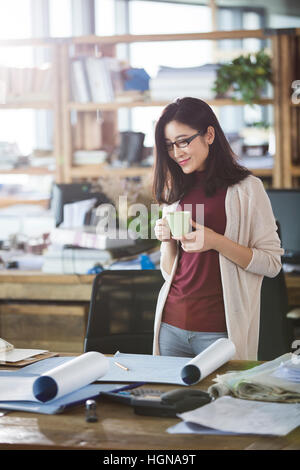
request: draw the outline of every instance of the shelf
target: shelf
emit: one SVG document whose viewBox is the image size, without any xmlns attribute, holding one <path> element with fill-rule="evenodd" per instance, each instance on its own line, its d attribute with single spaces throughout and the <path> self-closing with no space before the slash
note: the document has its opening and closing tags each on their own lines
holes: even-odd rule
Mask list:
<svg viewBox="0 0 300 470">
<path fill-rule="evenodd" d="M 102 36 L 93 35 L 81 37 L 75 37 L 71 39 L 72 44 L 112 44 L 125 43 L 148 42 L 173 41 L 209 40 L 234 39 L 253 38 L 266 39 L 270 36 L 264 34 L 263 30 L 260 29 L 256 30 L 247 30 L 225 31 L 217 31 L 202 33 L 163 34 L 133 35 L 126 35 Z"/>
<path fill-rule="evenodd" d="M 56 171 L 49 170 L 45 168 L 40 168 L 36 167 L 38 168 L 20 168 L 8 170 L 3 169 L 2 171 L 0 167 L 0 174 L 18 174 L 37 175 L 54 175 Z"/>
<path fill-rule="evenodd" d="M 291 167 L 291 172 L 293 176 L 300 176 L 300 164 L 299 166 L 293 165 Z"/>
<path fill-rule="evenodd" d="M 34 47 L 38 46 L 47 47 L 51 47 L 57 44 L 59 44 L 64 42 L 66 41 L 62 38 L 25 38 L 21 39 L 11 39 L 3 40 L 5 39 L 0 40 L 0 47 L 25 47 L 23 46 Z"/>
<path fill-rule="evenodd" d="M 71 169 L 71 176 L 74 178 L 97 178 L 103 176 L 120 176 L 124 177 L 139 176 L 147 175 L 152 171 L 152 167 L 137 167 L 119 168 L 115 168 L 107 166 L 93 165 L 86 165 L 82 166 L 73 166 Z"/>
<path fill-rule="evenodd" d="M 21 205 L 25 204 L 36 205 L 40 205 L 46 208 L 49 206 L 49 199 L 44 199 L 38 200 L 32 199 L 34 200 L 28 199 L 20 199 L 12 197 L 1 197 L 0 200 L 0 208 L 3 208 L 21 204 Z"/>
<path fill-rule="evenodd" d="M 106 110 L 109 111 L 116 110 L 122 108 L 149 107 L 156 107 L 160 106 L 164 107 L 170 103 L 170 100 L 166 101 L 148 101 L 125 102 L 96 103 L 92 102 L 87 103 L 71 102 L 68 104 L 69 110 L 75 110 L 79 112 L 96 111 L 100 109 L 104 111 Z M 233 100 L 229 98 L 225 98 L 223 99 L 205 100 L 207 104 L 213 107 L 222 106 L 240 106 L 245 105 L 245 102 L 241 100 Z M 267 98 L 263 98 L 254 102 L 255 104 L 266 105 L 273 104 L 275 100 Z"/>
<path fill-rule="evenodd" d="M 119 176 L 126 177 L 141 176 L 149 174 L 153 171 L 153 167 L 137 167 L 119 168 L 115 168 L 107 166 L 93 165 L 85 165 L 83 166 L 71 167 L 71 176 L 74 178 L 97 178 L 103 176 Z M 273 168 L 263 168 L 261 169 L 249 169 L 255 176 L 268 177 L 272 177 L 273 173 Z M 299 172 L 300 174 L 300 167 Z"/>
<path fill-rule="evenodd" d="M 36 101 L 38 102 L 32 101 L 27 101 L 29 102 L 24 101 L 20 101 L 18 102 L 4 103 L 0 103 L 0 109 L 53 109 L 54 107 L 53 103 L 49 101 Z"/>
<path fill-rule="evenodd" d="M 16 102 L 0 104 L 0 110 L 18 109 L 53 110 L 54 126 L 53 151 L 57 167 L 56 172 L 41 168 L 22 168 L 0 171 L 0 174 L 23 174 L 40 175 L 53 174 L 58 183 L 71 183 L 73 179 L 94 179 L 103 175 L 132 176 L 150 174 L 153 168 L 145 167 L 113 168 L 106 165 L 74 165 L 72 156 L 75 148 L 83 148 L 114 147 L 118 128 L 118 109 L 148 108 L 152 107 L 163 108 L 173 100 L 151 100 L 148 93 L 129 96 L 135 101 L 127 101 L 121 94 L 114 102 L 104 103 L 84 103 L 70 101 L 70 61 L 78 55 L 94 55 L 95 45 L 103 55 L 115 57 L 116 53 L 116 46 L 120 44 L 178 42 L 195 41 L 207 40 L 216 41 L 229 39 L 236 40 L 250 38 L 271 39 L 270 55 L 272 56 L 274 77 L 274 98 L 261 98 L 254 103 L 261 106 L 274 105 L 274 115 L 277 155 L 274 161 L 274 168 L 251 169 L 252 173 L 259 177 L 273 178 L 272 182 L 276 187 L 289 186 L 292 175 L 300 176 L 300 166 L 292 165 L 290 139 L 291 129 L 295 135 L 299 117 L 296 109 L 300 104 L 291 103 L 290 88 L 291 69 L 290 51 L 300 51 L 296 42 L 300 35 L 300 28 L 291 30 L 267 29 L 224 31 L 212 31 L 204 33 L 119 35 L 109 36 L 98 36 L 94 35 L 63 38 L 42 38 L 6 40 L 0 40 L 0 47 L 52 47 L 53 85 L 53 98 L 43 100 L 44 95 L 40 95 L 40 101 L 36 101 L 34 96 L 21 96 Z M 204 99 L 213 109 L 224 106 L 245 106 L 245 102 L 241 100 L 236 101 L 229 98 L 208 100 Z M 104 115 L 104 121 L 100 128 L 93 115 L 98 111 L 108 112 Z M 71 111 L 77 112 L 76 127 L 72 126 Z M 296 59 L 296 64 L 299 57 L 297 52 Z M 91 143 L 92 138 L 96 141 Z"/>
<path fill-rule="evenodd" d="M 266 169 L 262 168 L 263 169 L 250 169 L 250 170 L 253 174 L 254 175 L 258 177 L 272 177 L 273 175 L 273 169 L 271 168 Z"/>
</svg>

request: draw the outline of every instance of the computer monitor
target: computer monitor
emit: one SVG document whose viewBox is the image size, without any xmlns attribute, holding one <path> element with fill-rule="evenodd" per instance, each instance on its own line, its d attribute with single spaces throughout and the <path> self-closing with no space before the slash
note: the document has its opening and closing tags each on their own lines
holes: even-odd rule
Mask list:
<svg viewBox="0 0 300 470">
<path fill-rule="evenodd" d="M 63 221 L 63 209 L 65 204 L 67 204 L 84 200 L 95 198 L 97 199 L 97 205 L 104 203 L 110 203 L 111 201 L 102 193 L 93 191 L 91 183 L 72 183 L 70 184 L 54 184 L 52 188 L 51 201 L 51 208 L 54 214 L 55 222 L 56 227 L 60 225 Z"/>
<path fill-rule="evenodd" d="M 267 193 L 270 199 L 274 215 L 280 226 L 282 246 L 289 254 L 300 254 L 300 189 L 268 189 Z"/>
</svg>

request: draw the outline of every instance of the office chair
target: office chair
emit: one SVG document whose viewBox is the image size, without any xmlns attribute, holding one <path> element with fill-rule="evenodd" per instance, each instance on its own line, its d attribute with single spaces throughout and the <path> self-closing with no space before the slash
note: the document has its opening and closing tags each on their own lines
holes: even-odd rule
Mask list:
<svg viewBox="0 0 300 470">
<path fill-rule="evenodd" d="M 258 360 L 271 360 L 285 353 L 291 352 L 292 337 L 291 324 L 288 317 L 288 313 L 289 309 L 287 289 L 285 280 L 284 272 L 282 268 L 278 275 L 274 278 L 264 277 L 262 282 L 261 295 L 260 324 L 259 344 L 258 353 Z M 276 221 L 279 238 L 281 239 L 280 223 Z"/>
<path fill-rule="evenodd" d="M 258 360 L 272 360 L 281 355 L 286 353 L 291 352 L 292 336 L 290 323 L 287 315 L 289 310 L 286 284 L 283 270 L 274 278 L 264 277 L 262 284 L 261 295 L 260 326 L 258 356 Z"/>
<path fill-rule="evenodd" d="M 118 350 L 125 353 L 146 354 L 152 354 L 153 330 L 156 305 L 159 291 L 164 281 L 160 270 L 104 270 L 94 278 L 89 312 L 87 329 L 84 344 L 84 351 L 97 351 L 107 354 L 113 354 Z"/>
</svg>

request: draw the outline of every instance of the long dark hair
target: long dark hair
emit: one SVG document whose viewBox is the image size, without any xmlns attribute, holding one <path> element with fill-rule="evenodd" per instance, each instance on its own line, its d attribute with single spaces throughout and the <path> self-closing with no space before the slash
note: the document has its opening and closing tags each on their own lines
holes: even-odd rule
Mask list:
<svg viewBox="0 0 300 470">
<path fill-rule="evenodd" d="M 158 203 L 165 203 L 169 204 L 181 199 L 194 182 L 195 174 L 184 174 L 178 164 L 170 157 L 166 147 L 165 138 L 165 127 L 169 122 L 174 121 L 187 125 L 204 135 L 209 125 L 215 129 L 215 137 L 213 142 L 209 148 L 209 153 L 205 163 L 205 192 L 207 196 L 213 196 L 218 188 L 234 185 L 250 175 L 250 171 L 237 163 L 237 158 L 230 146 L 218 121 L 214 113 L 208 104 L 199 99 L 190 97 L 184 97 L 166 106 L 163 111 L 156 125 L 155 132 L 155 148 L 156 158 L 154 171 L 153 188 L 153 195 Z"/>
</svg>

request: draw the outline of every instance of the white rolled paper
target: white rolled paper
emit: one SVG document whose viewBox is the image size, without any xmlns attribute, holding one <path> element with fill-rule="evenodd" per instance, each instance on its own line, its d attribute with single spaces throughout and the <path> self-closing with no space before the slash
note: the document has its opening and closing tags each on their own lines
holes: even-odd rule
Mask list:
<svg viewBox="0 0 300 470">
<path fill-rule="evenodd" d="M 109 368 L 109 359 L 100 353 L 91 351 L 83 354 L 50 370 L 39 376 L 35 374 L 30 374 L 15 376 L 11 373 L 1 374 L 0 381 L 0 400 L 17 401 L 15 400 L 46 402 L 50 400 L 55 399 L 77 390 L 95 381 L 106 374 Z"/>
<path fill-rule="evenodd" d="M 106 374 L 109 368 L 109 360 L 103 354 L 94 351 L 90 351 L 79 356 L 68 362 L 54 368 L 40 376 L 35 382 L 33 388 L 34 396 L 41 401 L 46 401 L 63 396 L 87 385 Z"/>
<path fill-rule="evenodd" d="M 233 343 L 228 338 L 220 338 L 215 342 L 194 358 L 188 362 L 181 372 L 181 378 L 186 385 L 193 385 L 197 383 L 213 372 L 232 358 L 236 354 L 236 349 Z"/>
</svg>

